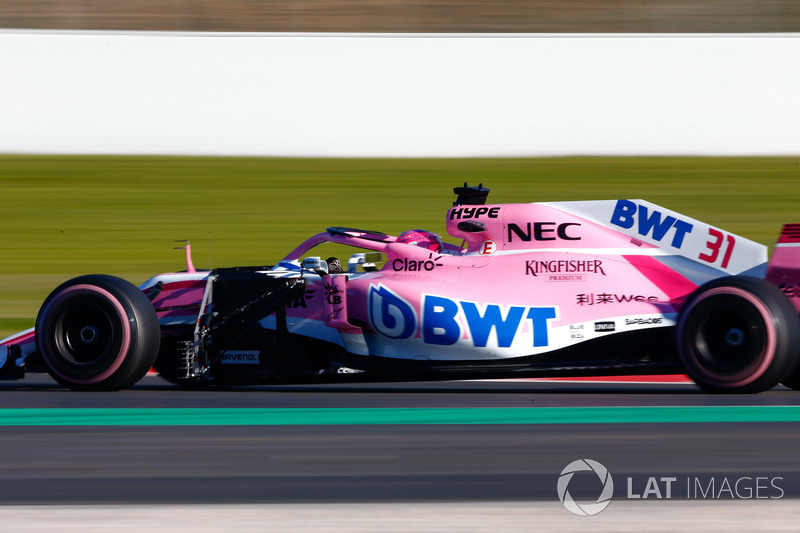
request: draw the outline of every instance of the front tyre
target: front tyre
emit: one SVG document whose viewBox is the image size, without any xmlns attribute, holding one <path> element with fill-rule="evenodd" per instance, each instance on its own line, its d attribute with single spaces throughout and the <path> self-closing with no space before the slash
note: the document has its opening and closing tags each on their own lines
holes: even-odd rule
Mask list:
<svg viewBox="0 0 800 533">
<path fill-rule="evenodd" d="M 691 295 L 681 312 L 676 329 L 679 356 L 689 376 L 701 387 L 712 392 L 741 393 L 753 393 L 770 389 L 792 373 L 797 365 L 796 348 L 800 342 L 800 319 L 789 300 L 773 284 L 758 278 L 737 276 L 716 279 L 701 287 Z"/>
<path fill-rule="evenodd" d="M 143 377 L 151 367 L 158 353 L 160 338 L 159 322 L 155 310 L 145 295 L 134 285 L 122 279 L 105 275 L 88 275 L 69 280 L 54 290 L 43 303 L 36 321 L 35 334 L 37 349 L 51 376 L 64 386 L 76 390 L 117 390 L 131 386 Z"/>
</svg>

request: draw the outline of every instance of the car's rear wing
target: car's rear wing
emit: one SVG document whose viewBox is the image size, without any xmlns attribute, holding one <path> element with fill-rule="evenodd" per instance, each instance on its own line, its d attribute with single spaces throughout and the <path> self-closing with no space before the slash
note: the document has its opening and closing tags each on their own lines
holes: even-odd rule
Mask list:
<svg viewBox="0 0 800 533">
<path fill-rule="evenodd" d="M 768 264 L 768 268 L 766 278 L 777 285 L 786 295 L 800 313 L 800 224 L 784 224 Z"/>
</svg>

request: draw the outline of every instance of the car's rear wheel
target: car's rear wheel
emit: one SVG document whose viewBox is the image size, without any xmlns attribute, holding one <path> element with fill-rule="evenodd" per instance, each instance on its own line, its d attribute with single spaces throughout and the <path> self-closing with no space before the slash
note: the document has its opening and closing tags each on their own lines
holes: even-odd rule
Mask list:
<svg viewBox="0 0 800 533">
<path fill-rule="evenodd" d="M 54 290 L 43 303 L 36 321 L 36 341 L 37 349 L 51 376 L 64 386 L 77 390 L 118 390 L 132 385 L 145 375 L 155 360 L 160 343 L 160 328 L 155 310 L 144 294 L 134 285 L 119 278 L 103 275 L 88 275 L 67 281 Z"/>
<path fill-rule="evenodd" d="M 792 373 L 798 364 L 797 347 L 800 343 L 800 319 L 788 299 L 773 284 L 758 278 L 738 276 L 717 279 L 703 286 L 691 295 L 680 314 L 677 327 L 677 342 L 680 359 L 690 377 L 701 387 L 712 392 L 753 393 L 772 388 Z"/>
</svg>

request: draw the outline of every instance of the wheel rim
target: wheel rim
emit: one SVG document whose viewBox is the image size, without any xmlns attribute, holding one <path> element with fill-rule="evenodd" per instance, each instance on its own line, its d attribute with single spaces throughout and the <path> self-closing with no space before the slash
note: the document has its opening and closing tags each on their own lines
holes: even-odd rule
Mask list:
<svg viewBox="0 0 800 533">
<path fill-rule="evenodd" d="M 757 366 L 763 358 L 766 343 L 763 320 L 755 309 L 740 308 L 738 309 L 725 309 L 710 313 L 697 329 L 694 342 L 696 357 L 701 366 L 715 374 L 733 376 L 748 372 L 753 367 Z"/>
<path fill-rule="evenodd" d="M 115 325 L 116 311 L 101 302 L 82 302 L 69 306 L 63 310 L 56 335 L 56 342 L 65 361 L 77 366 L 86 366 L 96 363 L 109 355 L 115 348 L 115 341 L 118 337 L 118 329 Z"/>
</svg>

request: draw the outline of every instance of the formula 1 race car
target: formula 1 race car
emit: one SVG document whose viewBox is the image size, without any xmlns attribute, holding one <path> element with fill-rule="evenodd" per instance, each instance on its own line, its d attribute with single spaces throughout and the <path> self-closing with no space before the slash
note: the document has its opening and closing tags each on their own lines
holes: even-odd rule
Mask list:
<svg viewBox="0 0 800 533">
<path fill-rule="evenodd" d="M 446 232 L 461 244 L 443 243 L 437 234 L 415 229 L 398 235 L 335 226 L 306 240 L 275 265 L 195 271 L 187 249 L 187 271 L 155 276 L 138 287 L 109 275 L 84 275 L 61 284 L 43 302 L 34 328 L 0 342 L 0 373 L 7 378 L 42 369 L 67 388 L 83 390 L 115 390 L 133 385 L 153 367 L 167 380 L 186 386 L 352 381 L 390 381 L 551 376 L 686 373 L 702 388 L 716 392 L 759 392 L 779 384 L 800 388 L 800 224 L 785 225 L 769 265 L 765 246 L 642 200 L 624 200 L 487 205 L 488 188 L 462 186 L 446 216 Z M 334 245 L 346 252 L 347 260 L 311 253 L 314 248 Z"/>
</svg>

